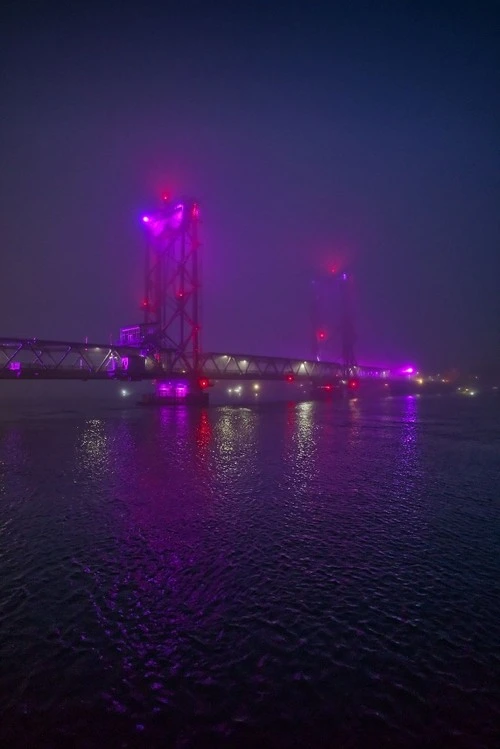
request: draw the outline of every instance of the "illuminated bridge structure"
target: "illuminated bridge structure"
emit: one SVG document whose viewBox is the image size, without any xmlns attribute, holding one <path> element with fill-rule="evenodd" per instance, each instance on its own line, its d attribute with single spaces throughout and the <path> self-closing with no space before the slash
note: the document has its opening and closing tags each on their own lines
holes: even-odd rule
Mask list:
<svg viewBox="0 0 500 749">
<path fill-rule="evenodd" d="M 160 208 L 142 217 L 146 238 L 144 295 L 140 307 L 144 316 L 142 323 L 122 328 L 119 342 L 110 345 L 79 342 L 13 338 L 0 338 L 0 380 L 102 380 L 155 381 L 156 391 L 150 402 L 208 402 L 207 390 L 216 380 L 262 380 L 307 383 L 319 392 L 327 393 L 340 386 L 355 389 L 362 378 L 385 378 L 390 373 L 375 367 L 358 366 L 355 362 L 351 346 L 342 363 L 322 360 L 318 351 L 313 359 L 303 359 L 245 354 L 203 352 L 200 343 L 200 327 L 199 207 L 197 202 L 189 198 L 173 201 L 164 194 Z M 347 274 L 342 273 L 343 282 L 347 281 Z M 321 341 L 327 334 L 322 328 Z"/>
<path fill-rule="evenodd" d="M 193 374 L 194 369 L 191 362 L 179 361 L 175 349 L 161 349 L 152 352 L 139 345 L 116 345 L 14 338 L 0 338 L 0 379 L 133 380 L 137 381 L 167 378 L 174 380 L 185 380 Z M 223 380 L 267 380 L 328 382 L 343 377 L 343 367 L 340 363 L 267 356 L 241 354 L 199 353 L 197 375 L 201 378 Z M 359 377 L 387 377 L 389 373 L 378 368 L 358 366 L 355 371 Z"/>
</svg>

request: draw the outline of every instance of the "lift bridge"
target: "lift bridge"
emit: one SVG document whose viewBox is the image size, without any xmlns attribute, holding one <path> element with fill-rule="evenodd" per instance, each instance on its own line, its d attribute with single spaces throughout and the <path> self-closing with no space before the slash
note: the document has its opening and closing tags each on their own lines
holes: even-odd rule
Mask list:
<svg viewBox="0 0 500 749">
<path fill-rule="evenodd" d="M 146 238 L 144 295 L 141 305 L 143 319 L 141 323 L 121 329 L 119 341 L 114 344 L 16 338 L 0 338 L 0 379 L 43 380 L 149 380 L 155 383 L 155 392 L 146 401 L 153 403 L 208 403 L 208 388 L 218 380 L 270 380 L 304 384 L 319 395 L 326 395 L 343 386 L 355 390 L 362 378 L 385 377 L 388 373 L 378 368 L 358 366 L 354 358 L 353 333 L 349 312 L 349 276 L 345 273 L 337 274 L 333 280 L 340 285 L 342 362 L 324 360 L 324 345 L 329 335 L 328 327 L 320 321 L 320 329 L 315 331 L 315 343 L 311 357 L 307 359 L 253 355 L 249 354 L 202 352 L 200 334 L 199 205 L 193 198 L 173 201 L 165 195 L 158 210 L 142 217 Z"/>
</svg>

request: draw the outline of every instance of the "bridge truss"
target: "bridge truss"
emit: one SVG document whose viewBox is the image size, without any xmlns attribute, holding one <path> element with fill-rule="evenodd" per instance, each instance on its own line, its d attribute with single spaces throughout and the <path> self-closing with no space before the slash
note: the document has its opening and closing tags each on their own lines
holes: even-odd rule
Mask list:
<svg viewBox="0 0 500 749">
<path fill-rule="evenodd" d="M 0 379 L 133 380 L 174 379 L 181 380 L 192 374 L 192 362 L 187 358 L 179 359 L 176 350 L 164 348 L 150 353 L 146 347 L 130 345 L 113 345 L 17 338 L 0 338 Z M 343 365 L 335 362 L 322 362 L 292 358 L 238 354 L 205 353 L 197 355 L 199 377 L 215 380 L 272 380 L 324 382 L 341 378 L 343 374 Z M 382 370 L 365 367 L 357 367 L 357 374 L 361 377 L 384 376 Z"/>
</svg>

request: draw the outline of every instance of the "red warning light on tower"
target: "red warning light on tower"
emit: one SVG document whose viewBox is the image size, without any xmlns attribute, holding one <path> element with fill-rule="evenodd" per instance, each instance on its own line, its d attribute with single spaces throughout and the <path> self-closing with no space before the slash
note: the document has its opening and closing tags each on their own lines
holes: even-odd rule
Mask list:
<svg viewBox="0 0 500 749">
<path fill-rule="evenodd" d="M 170 199 L 170 195 L 168 192 L 164 191 L 161 196 L 161 200 L 164 202 L 168 202 Z"/>
<path fill-rule="evenodd" d="M 294 375 L 292 374 L 287 374 L 285 378 L 287 382 L 291 383 L 292 382 L 294 381 Z"/>
<path fill-rule="evenodd" d="M 199 378 L 198 383 L 200 389 L 204 390 L 208 388 L 210 384 L 209 380 L 206 378 Z"/>
<path fill-rule="evenodd" d="M 347 383 L 348 388 L 351 390 L 357 390 L 359 387 L 359 380 L 356 378 L 350 378 Z"/>
<path fill-rule="evenodd" d="M 325 331 L 323 330 L 319 330 L 317 333 L 317 337 L 318 341 L 322 341 L 326 340 L 327 336 Z"/>
</svg>

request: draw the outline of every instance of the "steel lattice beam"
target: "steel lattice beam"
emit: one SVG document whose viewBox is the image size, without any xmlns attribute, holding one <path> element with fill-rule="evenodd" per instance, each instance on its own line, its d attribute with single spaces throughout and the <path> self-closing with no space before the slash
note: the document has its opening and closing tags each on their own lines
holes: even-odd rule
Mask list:
<svg viewBox="0 0 500 749">
<path fill-rule="evenodd" d="M 194 361 L 188 357 L 178 358 L 176 350 L 165 348 L 153 354 L 139 346 L 112 345 L 31 339 L 0 338 L 0 379 L 122 379 L 149 380 L 168 377 L 180 379 L 193 372 Z M 283 380 L 289 376 L 297 380 L 322 381 L 339 378 L 343 375 L 343 366 L 339 363 L 278 357 L 237 354 L 208 353 L 198 356 L 198 370 L 201 376 L 214 380 Z M 373 368 L 357 367 L 356 372 L 359 377 L 382 377 L 382 370 Z"/>
<path fill-rule="evenodd" d="M 154 356 L 141 352 L 137 347 L 116 346 L 112 345 L 30 339 L 0 338 L 0 379 L 35 379 L 150 379 L 162 371 Z"/>
<path fill-rule="evenodd" d="M 192 200 L 185 199 L 178 201 L 165 201 L 159 212 L 143 217 L 147 235 L 145 282 L 145 294 L 142 306 L 145 326 L 153 326 L 151 339 L 159 349 L 167 347 L 172 351 L 174 364 L 198 374 L 200 347 L 198 250 L 200 245 L 198 237 L 198 225 L 199 209 L 197 203 Z"/>
</svg>

